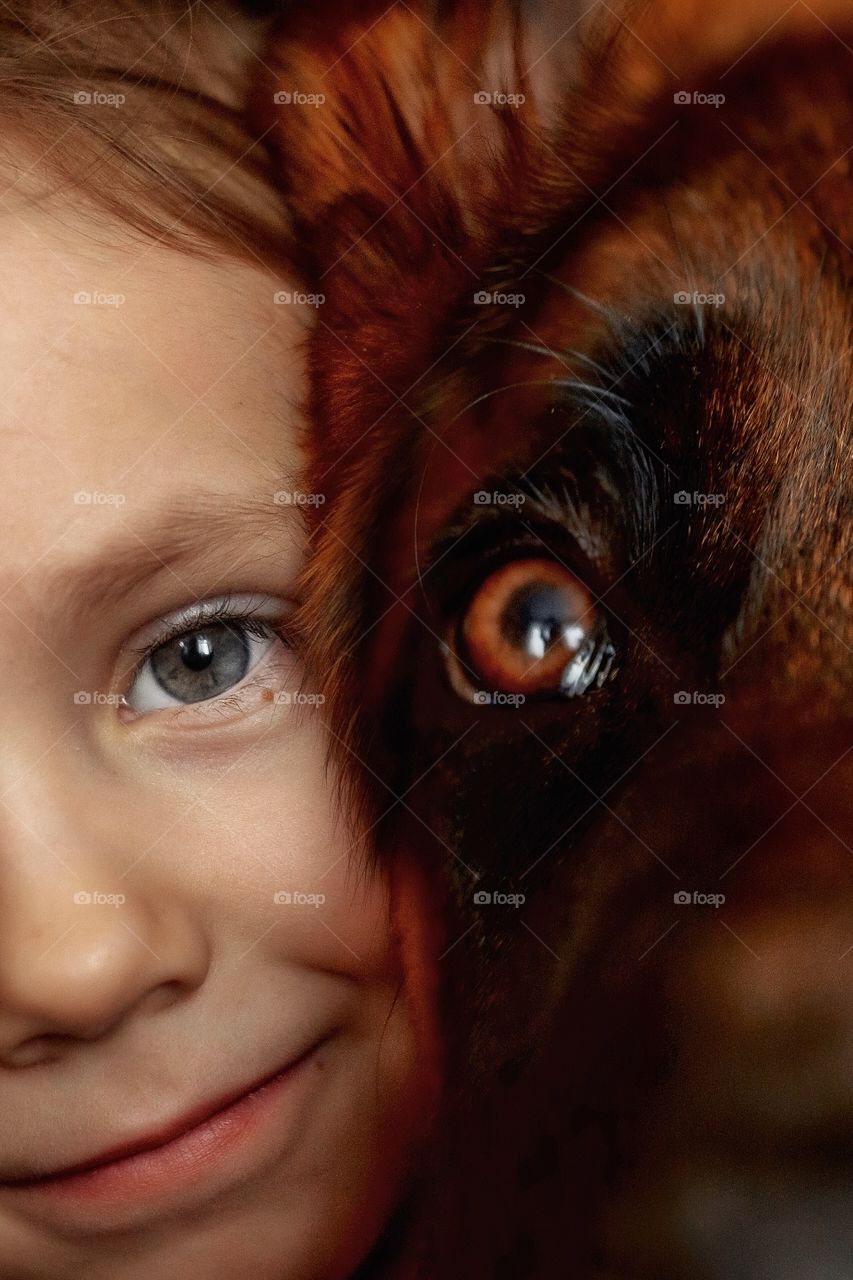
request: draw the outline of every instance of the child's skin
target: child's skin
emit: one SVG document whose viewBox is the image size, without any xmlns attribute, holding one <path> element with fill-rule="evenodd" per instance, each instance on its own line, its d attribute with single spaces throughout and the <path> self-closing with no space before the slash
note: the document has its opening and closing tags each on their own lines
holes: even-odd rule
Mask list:
<svg viewBox="0 0 853 1280">
<path fill-rule="evenodd" d="M 273 622 L 288 614 L 304 552 L 297 507 L 275 503 L 274 493 L 295 488 L 303 381 L 301 308 L 272 303 L 283 282 L 259 266 L 207 262 L 122 235 L 67 208 L 14 211 L 0 217 L 0 422 L 3 482 L 0 486 L 0 1134 L 0 1271 L 5 1280 L 334 1280 L 350 1273 L 393 1208 L 423 1116 L 410 1014 L 403 999 L 384 883 L 364 870 L 364 847 L 335 811 L 334 773 L 326 773 L 323 707 L 290 707 L 269 691 L 310 692 L 297 658 L 278 639 L 246 638 L 254 665 L 237 690 L 226 674 L 243 650 L 218 632 L 222 693 L 199 703 L 163 692 L 149 663 L 135 680 L 133 647 L 157 637 L 165 614 L 231 593 L 260 603 Z M 218 1153 L 205 1147 L 133 1180 L 29 1191 L 8 1181 L 89 1162 L 270 1076 L 327 1036 L 326 1042 L 283 1087 L 263 1095 L 255 1126 Z M 183 664 L 173 640 L 172 689 L 192 689 L 202 675 Z M 274 903 L 276 892 L 325 896 L 323 905 Z M 78 291 L 126 297 L 121 305 L 74 303 Z M 81 894 L 125 895 L 119 905 L 74 901 Z M 132 557 L 135 583 L 110 583 Z"/>
</svg>

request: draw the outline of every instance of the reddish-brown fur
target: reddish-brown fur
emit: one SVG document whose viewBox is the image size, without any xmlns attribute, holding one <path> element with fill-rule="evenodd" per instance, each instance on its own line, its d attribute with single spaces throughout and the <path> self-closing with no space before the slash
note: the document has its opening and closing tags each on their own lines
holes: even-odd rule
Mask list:
<svg viewBox="0 0 853 1280">
<path fill-rule="evenodd" d="M 332 732 L 353 790 L 371 817 L 404 800 L 377 831 L 378 852 L 392 858 L 403 841 L 432 876 L 450 958 L 439 965 L 448 1068 L 447 1110 L 423 1213 L 429 1276 L 538 1277 L 779 1280 L 792 1255 L 775 1236 L 749 1261 L 755 1225 L 683 1241 L 665 1191 L 686 1151 L 733 1159 L 722 1143 L 770 1102 L 727 1179 L 761 1171 L 776 1167 L 808 1045 L 820 1045 L 821 1011 L 845 1003 L 845 970 L 824 965 L 853 895 L 843 839 L 849 828 L 849 666 L 851 181 L 851 27 L 844 3 L 786 6 L 771 0 L 633 4 L 585 29 L 585 45 L 557 39 L 580 12 L 573 7 L 460 3 L 451 6 L 316 5 L 282 26 L 279 85 L 328 95 L 324 108 L 279 112 L 282 162 L 326 298 L 314 343 L 309 485 L 328 497 L 315 523 L 303 618 L 310 653 L 329 696 Z M 486 480 L 523 487 L 547 550 L 574 529 L 604 547 L 598 558 L 566 551 L 630 623 L 623 674 L 591 700 L 535 705 L 525 718 L 473 709 L 449 694 L 442 670 L 456 552 L 490 529 L 464 509 Z M 600 447 L 587 420 L 590 380 L 602 433 L 637 435 L 613 463 L 626 520 L 571 511 L 575 468 Z M 671 885 L 660 865 L 715 883 L 738 861 L 727 925 L 674 933 Z M 470 869 L 490 883 L 511 883 L 532 863 L 524 921 L 472 910 Z M 726 691 L 726 717 L 672 716 L 673 675 Z M 725 507 L 666 525 L 676 481 L 725 489 Z M 829 1052 L 803 1077 L 828 1128 L 844 1059 Z M 850 1236 L 843 1222 L 825 1253 L 805 1253 L 784 1280 L 836 1265 Z M 725 85 L 726 111 L 680 111 L 674 92 Z M 520 287 L 528 296 L 522 312 L 476 306 L 474 290 Z M 527 93 L 523 109 L 493 113 L 472 102 L 481 86 Z M 675 292 L 721 288 L 728 298 L 719 314 L 673 306 Z M 766 982 L 781 989 L 778 1022 L 765 1014 Z M 569 378 L 576 399 L 563 405 L 555 387 Z M 827 1135 L 809 1131 L 815 1153 L 826 1156 Z M 775 955 L 769 978 L 749 965 Z M 585 790 L 608 801 L 585 811 Z M 809 808 L 789 803 L 811 787 Z"/>
</svg>

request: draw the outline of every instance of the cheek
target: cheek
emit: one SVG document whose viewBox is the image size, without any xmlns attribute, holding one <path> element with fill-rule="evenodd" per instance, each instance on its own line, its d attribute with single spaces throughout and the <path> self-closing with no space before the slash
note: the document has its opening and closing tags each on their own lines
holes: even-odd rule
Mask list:
<svg viewBox="0 0 853 1280">
<path fill-rule="evenodd" d="M 262 953 L 284 962 L 364 980 L 395 982 L 400 975 L 399 959 L 392 926 L 389 883 L 369 863 L 369 838 L 360 838 L 337 804 L 337 775 L 326 763 L 326 742 L 320 720 L 287 714 L 252 745 L 242 743 L 236 759 L 208 759 L 190 772 L 185 760 L 182 772 L 187 796 L 198 801 L 163 843 L 173 851 L 167 871 L 172 889 L 188 900 L 224 944 L 242 948 L 257 944 Z"/>
</svg>

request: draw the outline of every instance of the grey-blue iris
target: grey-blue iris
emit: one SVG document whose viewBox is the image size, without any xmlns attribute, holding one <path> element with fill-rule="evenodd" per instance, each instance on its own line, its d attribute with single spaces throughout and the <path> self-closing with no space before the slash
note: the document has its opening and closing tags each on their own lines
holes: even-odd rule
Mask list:
<svg viewBox="0 0 853 1280">
<path fill-rule="evenodd" d="M 250 647 L 248 638 L 243 632 L 224 623 L 214 623 L 186 635 L 172 639 L 161 646 L 151 656 L 152 672 L 159 685 L 170 696 L 184 702 L 198 702 L 217 696 L 242 680 L 248 670 L 250 659 Z"/>
</svg>

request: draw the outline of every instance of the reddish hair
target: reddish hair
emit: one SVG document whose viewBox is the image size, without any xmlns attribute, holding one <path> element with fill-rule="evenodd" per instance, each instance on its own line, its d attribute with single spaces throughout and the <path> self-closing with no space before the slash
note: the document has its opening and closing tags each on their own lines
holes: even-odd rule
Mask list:
<svg viewBox="0 0 853 1280">
<path fill-rule="evenodd" d="M 112 0 L 21 0 L 0 10 L 0 115 L 7 138 L 14 139 L 5 156 L 11 189 L 21 180 L 21 152 L 45 189 L 36 199 L 72 196 L 135 234 L 202 257 L 238 257 L 266 265 L 279 258 L 284 268 L 291 266 L 291 243 L 271 150 L 249 123 L 245 108 L 256 61 L 251 46 L 263 40 L 266 26 L 229 0 L 216 0 L 201 7 L 189 0 Z"/>
</svg>

